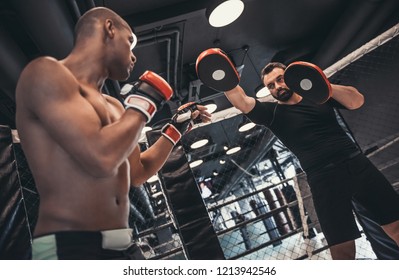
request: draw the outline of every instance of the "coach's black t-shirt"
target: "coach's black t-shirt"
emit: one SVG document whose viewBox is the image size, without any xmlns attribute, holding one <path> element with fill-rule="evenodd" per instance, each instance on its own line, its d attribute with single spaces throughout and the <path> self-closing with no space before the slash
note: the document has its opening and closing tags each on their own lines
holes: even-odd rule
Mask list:
<svg viewBox="0 0 399 280">
<path fill-rule="evenodd" d="M 349 137 L 337 121 L 333 107 L 344 108 L 341 104 L 332 99 L 324 104 L 319 105 L 303 99 L 298 104 L 292 105 L 286 105 L 270 102 L 264 102 L 262 103 L 257 100 L 254 109 L 246 115 L 251 121 L 257 124 L 264 125 L 270 129 L 299 160 L 303 169 L 306 171 L 314 170 L 334 162 L 339 162 L 358 150 L 355 144 Z"/>
</svg>

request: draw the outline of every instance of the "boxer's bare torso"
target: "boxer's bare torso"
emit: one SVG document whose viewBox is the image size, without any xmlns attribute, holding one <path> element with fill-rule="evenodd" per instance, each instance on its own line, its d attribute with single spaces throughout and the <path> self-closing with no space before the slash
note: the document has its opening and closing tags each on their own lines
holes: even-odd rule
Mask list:
<svg viewBox="0 0 399 280">
<path fill-rule="evenodd" d="M 47 58 L 43 58 L 35 63 L 26 71 L 25 78 L 19 86 L 17 120 L 18 131 L 21 137 L 22 144 L 40 196 L 39 218 L 35 230 L 35 236 L 53 232 L 69 230 L 102 230 L 127 227 L 129 208 L 128 194 L 130 182 L 129 177 L 129 164 L 126 159 L 114 172 L 101 174 L 101 170 L 93 172 L 95 168 L 91 166 L 85 166 L 84 161 L 77 159 L 77 152 L 87 153 L 86 157 L 90 157 L 91 150 L 89 145 L 82 145 L 79 135 L 74 134 L 73 126 L 79 126 L 83 131 L 92 129 L 93 124 L 99 129 L 118 121 L 124 110 L 119 101 L 111 97 L 103 95 L 96 89 L 78 80 L 70 70 L 61 62 Z M 51 97 L 42 95 L 40 87 L 52 86 L 41 82 L 38 87 L 29 91 L 29 75 L 44 68 L 54 73 L 52 79 L 59 79 L 58 83 L 63 83 L 63 87 L 69 88 L 68 93 L 57 88 L 52 91 L 47 89 L 42 90 L 47 94 L 51 93 Z M 60 130 L 72 130 L 67 134 L 70 138 L 66 140 Z M 59 116 L 68 115 L 69 121 L 60 121 Z M 49 105 L 42 103 L 47 102 L 46 98 L 51 100 Z M 53 102 L 61 106 L 51 107 Z"/>
</svg>

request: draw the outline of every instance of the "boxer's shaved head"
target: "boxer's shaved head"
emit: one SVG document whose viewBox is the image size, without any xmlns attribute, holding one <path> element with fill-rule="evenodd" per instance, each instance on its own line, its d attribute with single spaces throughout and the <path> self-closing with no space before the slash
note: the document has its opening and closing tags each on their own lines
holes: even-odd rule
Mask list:
<svg viewBox="0 0 399 280">
<path fill-rule="evenodd" d="M 92 35 L 96 24 L 100 22 L 103 22 L 108 19 L 112 21 L 116 28 L 120 28 L 124 27 L 129 29 L 130 28 L 124 20 L 117 14 L 111 10 L 101 7 L 96 8 L 92 9 L 87 12 L 80 17 L 75 27 L 75 41 L 79 40 L 82 38 L 87 38 Z"/>
</svg>

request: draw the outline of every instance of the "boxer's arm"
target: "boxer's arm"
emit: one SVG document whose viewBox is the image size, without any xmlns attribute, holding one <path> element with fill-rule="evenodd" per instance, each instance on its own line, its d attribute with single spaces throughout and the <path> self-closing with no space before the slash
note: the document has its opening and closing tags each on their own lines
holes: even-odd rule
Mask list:
<svg viewBox="0 0 399 280">
<path fill-rule="evenodd" d="M 174 146 L 180 139 L 180 137 L 189 132 L 191 130 L 191 126 L 194 120 L 201 122 L 206 123 L 211 121 L 211 114 L 208 113 L 206 107 L 192 102 L 179 107 L 177 111 L 168 123 L 168 124 L 163 127 L 161 137 L 151 146 L 145 151 L 140 153 L 138 146 L 129 158 L 130 168 L 131 184 L 134 186 L 139 186 L 160 170 L 169 156 Z M 176 139 L 176 129 L 180 136 Z M 192 112 L 187 116 L 185 113 Z M 173 129 L 169 131 L 168 127 Z M 172 136 L 168 134 L 172 132 Z"/>
<path fill-rule="evenodd" d="M 131 185 L 136 187 L 141 185 L 160 170 L 165 163 L 170 154 L 174 146 L 171 141 L 164 137 L 160 137 L 155 143 L 146 150 L 144 152 L 140 152 L 138 145 L 129 157 L 130 169 Z"/>
<path fill-rule="evenodd" d="M 346 86 L 334 84 L 331 84 L 332 92 L 332 98 L 341 104 L 346 108 L 350 110 L 352 110 L 360 108 L 364 103 L 364 96 L 354 87 L 350 86 Z"/>
<path fill-rule="evenodd" d="M 17 87 L 18 104 L 24 107 L 37 121 L 45 133 L 51 138 L 87 172 L 92 176 L 103 177 L 114 175 L 121 163 L 125 161 L 136 146 L 142 129 L 145 124 L 146 119 L 143 114 L 135 110 L 127 110 L 117 122 L 107 125 L 103 125 L 97 113 L 89 102 L 82 96 L 77 81 L 66 68 L 54 60 L 48 59 L 41 59 L 28 66 L 23 72 Z"/>
<path fill-rule="evenodd" d="M 245 114 L 249 112 L 255 107 L 256 101 L 253 97 L 251 97 L 247 96 L 244 90 L 238 85 L 233 89 L 225 92 L 225 94 L 227 98 L 234 107 L 238 109 L 243 113 Z"/>
</svg>

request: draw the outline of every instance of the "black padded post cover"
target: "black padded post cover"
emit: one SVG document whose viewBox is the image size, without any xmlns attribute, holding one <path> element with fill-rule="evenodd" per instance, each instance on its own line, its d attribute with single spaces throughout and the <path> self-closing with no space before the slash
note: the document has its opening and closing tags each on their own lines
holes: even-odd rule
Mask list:
<svg viewBox="0 0 399 280">
<path fill-rule="evenodd" d="M 225 259 L 224 254 L 222 250 L 217 236 L 215 232 L 195 179 L 189 165 L 182 145 L 179 142 L 174 148 L 165 164 L 158 174 L 162 182 L 162 187 L 167 197 L 167 200 L 178 227 L 185 251 L 188 258 L 194 260 Z M 147 138 L 150 145 L 154 144 L 162 133 L 158 130 L 147 131 Z"/>
<path fill-rule="evenodd" d="M 17 169 L 17 163 L 14 154 L 12 136 L 10 127 L 4 126 L 0 126 L 0 168 L 1 172 L 0 177 L 0 259 L 6 259 L 10 260 L 19 259 L 29 259 L 31 254 L 31 246 L 30 242 L 31 238 L 27 216 L 25 209 L 21 186 Z"/>
</svg>

